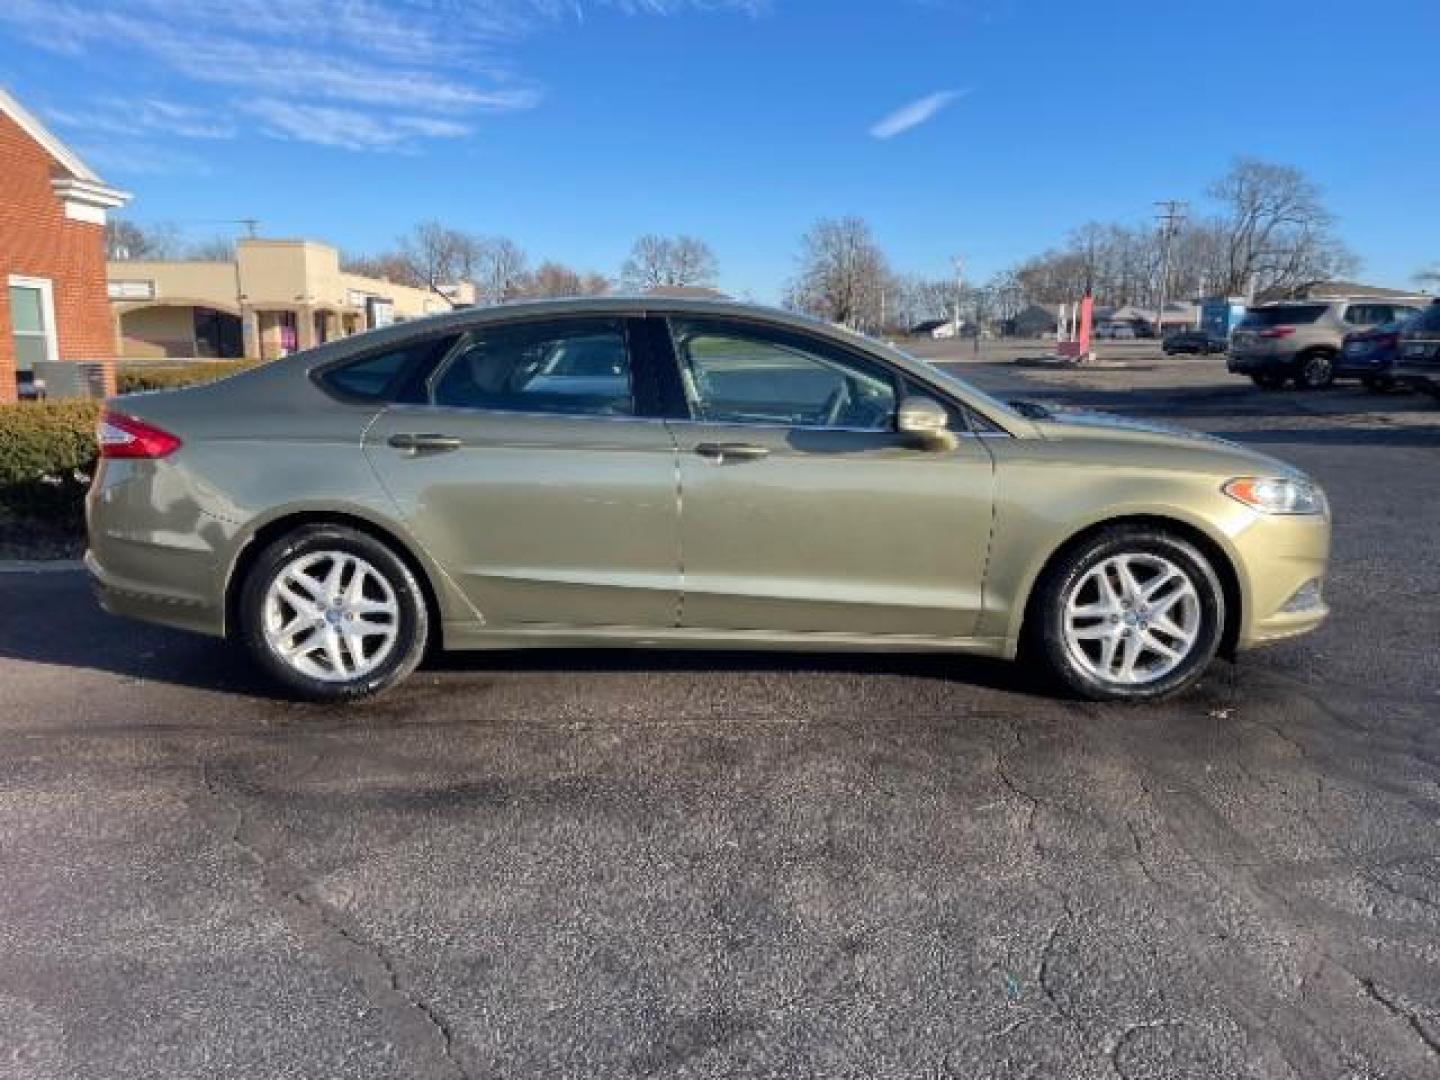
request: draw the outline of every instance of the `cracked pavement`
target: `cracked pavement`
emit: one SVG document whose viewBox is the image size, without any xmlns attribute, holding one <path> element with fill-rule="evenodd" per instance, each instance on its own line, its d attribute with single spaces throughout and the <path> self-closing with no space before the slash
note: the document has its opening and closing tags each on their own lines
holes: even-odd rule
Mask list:
<svg viewBox="0 0 1440 1080">
<path fill-rule="evenodd" d="M 1332 621 L 1317 635 L 1218 665 L 1196 692 L 1163 706 L 1117 708 L 1048 699 L 1019 668 L 950 658 L 573 653 L 446 658 L 391 696 L 345 712 L 278 701 L 221 644 L 101 616 L 77 573 L 0 575 L 0 1076 L 31 1078 L 644 1076 L 1417 1078 L 1440 1075 L 1440 722 L 1440 413 L 1423 400 L 1357 392 L 1261 394 L 1222 374 L 1220 361 L 1192 359 L 1132 371 L 1056 372 L 967 364 L 982 385 L 1223 432 L 1297 462 L 1326 484 L 1337 515 Z"/>
</svg>

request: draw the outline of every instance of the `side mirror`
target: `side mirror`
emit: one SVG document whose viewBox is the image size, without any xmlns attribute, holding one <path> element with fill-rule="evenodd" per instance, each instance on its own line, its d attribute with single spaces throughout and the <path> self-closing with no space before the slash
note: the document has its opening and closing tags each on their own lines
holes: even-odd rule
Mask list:
<svg viewBox="0 0 1440 1080">
<path fill-rule="evenodd" d="M 902 399 L 897 412 L 896 428 L 899 433 L 909 436 L 925 450 L 948 450 L 954 448 L 959 444 L 955 434 L 949 430 L 949 414 L 941 404 L 929 398 L 913 396 Z"/>
</svg>

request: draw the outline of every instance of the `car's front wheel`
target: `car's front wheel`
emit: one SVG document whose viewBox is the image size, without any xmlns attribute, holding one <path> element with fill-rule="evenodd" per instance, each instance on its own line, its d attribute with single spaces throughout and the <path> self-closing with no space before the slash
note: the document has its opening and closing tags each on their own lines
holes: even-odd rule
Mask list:
<svg viewBox="0 0 1440 1080">
<path fill-rule="evenodd" d="M 365 532 L 339 525 L 304 526 L 274 541 L 259 554 L 242 585 L 238 614 L 240 639 L 259 666 L 291 693 L 310 700 L 332 702 L 350 700 L 378 693 L 407 676 L 423 658 L 428 632 L 428 615 L 423 593 L 411 569 L 385 544 Z"/>
<path fill-rule="evenodd" d="M 1219 649 L 1225 625 L 1225 595 L 1211 563 L 1195 546 L 1172 534 L 1149 528 L 1121 526 L 1102 531 L 1064 554 L 1042 579 L 1032 613 L 1031 640 L 1064 687 L 1090 700 L 1152 700 L 1184 690 L 1201 677 Z"/>
</svg>

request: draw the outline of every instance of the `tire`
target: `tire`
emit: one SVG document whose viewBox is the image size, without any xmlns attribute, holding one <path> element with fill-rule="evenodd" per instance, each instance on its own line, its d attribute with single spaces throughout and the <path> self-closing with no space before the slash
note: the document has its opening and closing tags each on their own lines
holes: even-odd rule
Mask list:
<svg viewBox="0 0 1440 1080">
<path fill-rule="evenodd" d="M 1258 373 L 1251 375 L 1252 382 L 1261 389 L 1270 391 L 1279 390 L 1284 386 L 1286 380 L 1284 375 L 1272 373 Z"/>
<path fill-rule="evenodd" d="M 1189 542 L 1157 528 L 1118 526 L 1101 531 L 1060 555 L 1038 584 L 1026 637 L 1033 651 L 1041 657 L 1058 683 L 1072 694 L 1093 701 L 1151 701 L 1184 691 L 1200 679 L 1220 648 L 1226 620 L 1225 593 L 1209 560 Z M 1115 570 L 1116 565 L 1128 565 L 1135 592 Z M 1104 582 L 1109 580 L 1112 590 L 1107 598 Z M 1145 589 L 1157 590 L 1145 600 Z M 1104 614 L 1085 609 L 1104 608 Z"/>
<path fill-rule="evenodd" d="M 389 546 L 365 532 L 339 525 L 303 526 L 273 542 L 258 555 L 240 588 L 238 637 L 258 667 L 293 696 L 316 702 L 346 702 L 380 693 L 408 676 L 423 658 L 429 633 L 429 616 L 423 592 L 411 569 Z"/>
<path fill-rule="evenodd" d="M 1334 355 L 1324 350 L 1315 350 L 1299 356 L 1295 379 L 1296 385 L 1302 389 L 1317 390 L 1326 388 L 1333 384 L 1335 375 L 1334 370 Z"/>
</svg>

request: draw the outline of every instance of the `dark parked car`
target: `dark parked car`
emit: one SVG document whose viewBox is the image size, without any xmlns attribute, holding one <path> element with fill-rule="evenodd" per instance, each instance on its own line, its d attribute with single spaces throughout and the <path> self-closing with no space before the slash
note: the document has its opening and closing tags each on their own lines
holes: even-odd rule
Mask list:
<svg viewBox="0 0 1440 1080">
<path fill-rule="evenodd" d="M 1392 375 L 1397 382 L 1423 390 L 1440 399 L 1440 299 L 1408 323 L 1400 332 Z"/>
<path fill-rule="evenodd" d="M 1186 354 L 1208 355 L 1212 353 L 1224 353 L 1228 346 L 1227 338 L 1214 334 L 1210 331 L 1202 329 L 1188 330 L 1173 332 L 1164 338 L 1162 348 L 1165 355 Z"/>
<path fill-rule="evenodd" d="M 1396 385 L 1392 372 L 1397 352 L 1397 346 L 1402 329 L 1418 315 L 1409 318 L 1393 320 L 1375 327 L 1351 332 L 1345 335 L 1340 353 L 1335 362 L 1334 375 L 1336 379 L 1358 378 L 1369 390 L 1378 391 L 1393 389 Z"/>
</svg>

